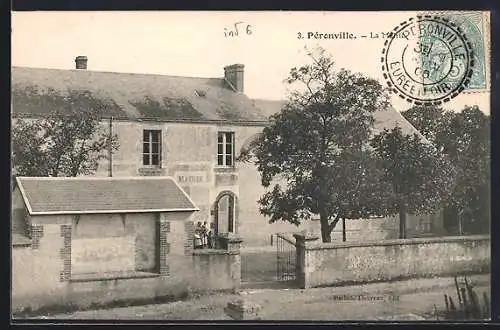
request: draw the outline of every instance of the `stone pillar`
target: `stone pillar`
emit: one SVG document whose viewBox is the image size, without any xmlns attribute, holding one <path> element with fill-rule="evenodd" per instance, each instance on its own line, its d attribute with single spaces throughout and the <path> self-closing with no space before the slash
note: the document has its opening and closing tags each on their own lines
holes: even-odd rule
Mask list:
<svg viewBox="0 0 500 330">
<path fill-rule="evenodd" d="M 260 320 L 261 318 L 260 314 L 262 309 L 260 305 L 247 301 L 241 298 L 236 301 L 228 303 L 228 304 L 224 309 L 225 313 L 230 317 L 235 320 Z"/>
<path fill-rule="evenodd" d="M 301 288 L 305 289 L 310 287 L 309 279 L 310 269 L 310 262 L 307 249 L 316 242 L 318 241 L 319 237 L 316 235 L 310 233 L 306 234 L 294 234 L 296 241 L 296 279 L 298 284 Z"/>
<path fill-rule="evenodd" d="M 230 271 L 234 292 L 236 292 L 240 289 L 241 285 L 241 259 L 240 250 L 242 239 L 234 234 L 230 234 L 224 237 L 226 249 L 230 255 L 229 271 Z"/>
<path fill-rule="evenodd" d="M 168 256 L 170 248 L 170 244 L 168 241 L 168 234 L 170 231 L 170 222 L 165 218 L 163 214 L 160 214 L 159 225 L 159 273 L 163 275 L 169 275 L 169 267 Z"/>
<path fill-rule="evenodd" d="M 225 233 L 223 237 L 222 235 L 221 238 L 224 242 L 225 249 L 230 252 L 231 252 L 239 254 L 242 241 L 240 237 L 230 233 Z"/>
<path fill-rule="evenodd" d="M 62 282 L 69 281 L 71 277 L 71 256 L 72 234 L 72 225 L 68 224 L 65 224 L 60 226 L 61 237 L 63 238 L 63 246 L 60 251 L 60 257 L 63 263 L 63 268 L 60 274 L 60 281 Z"/>
</svg>

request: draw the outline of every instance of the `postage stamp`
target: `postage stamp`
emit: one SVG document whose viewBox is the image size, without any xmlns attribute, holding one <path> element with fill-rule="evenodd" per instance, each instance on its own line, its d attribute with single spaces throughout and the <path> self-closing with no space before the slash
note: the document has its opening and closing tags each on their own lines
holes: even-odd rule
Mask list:
<svg viewBox="0 0 500 330">
<path fill-rule="evenodd" d="M 462 30 L 472 45 L 474 66 L 472 76 L 468 85 L 462 93 L 479 92 L 486 92 L 490 90 L 490 63 L 488 62 L 490 51 L 489 16 L 487 12 L 471 11 L 463 12 L 450 11 L 448 12 L 428 12 L 427 15 L 432 15 L 447 19 L 453 22 Z"/>
<path fill-rule="evenodd" d="M 388 35 L 382 50 L 382 68 L 387 84 L 392 91 L 409 102 L 417 104 L 432 104 L 437 105 L 450 100 L 470 86 L 475 66 L 477 61 L 474 56 L 475 52 L 473 45 L 467 33 L 450 19 L 435 15 L 425 15 L 410 18 L 399 25 Z M 481 83 L 481 74 L 476 79 L 476 86 Z M 480 36 L 473 35 L 472 40 Z"/>
</svg>

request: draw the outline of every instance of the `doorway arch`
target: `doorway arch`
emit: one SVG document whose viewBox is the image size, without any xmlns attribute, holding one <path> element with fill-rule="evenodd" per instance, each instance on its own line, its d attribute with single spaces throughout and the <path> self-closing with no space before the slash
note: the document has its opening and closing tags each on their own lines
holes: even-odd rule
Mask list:
<svg viewBox="0 0 500 330">
<path fill-rule="evenodd" d="M 215 200 L 213 206 L 213 210 L 215 229 L 217 234 L 222 233 L 238 233 L 238 202 L 236 194 L 231 191 L 227 190 L 219 193 Z"/>
</svg>

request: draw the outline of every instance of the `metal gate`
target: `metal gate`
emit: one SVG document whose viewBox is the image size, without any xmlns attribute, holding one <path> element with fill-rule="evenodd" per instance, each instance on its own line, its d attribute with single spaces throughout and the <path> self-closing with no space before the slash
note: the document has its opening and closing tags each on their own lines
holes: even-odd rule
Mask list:
<svg viewBox="0 0 500 330">
<path fill-rule="evenodd" d="M 276 267 L 277 275 L 276 277 L 278 281 L 292 281 L 296 279 L 296 252 L 295 243 L 292 238 L 288 237 L 284 234 L 278 233 L 276 236 L 276 246 L 277 258 Z"/>
</svg>

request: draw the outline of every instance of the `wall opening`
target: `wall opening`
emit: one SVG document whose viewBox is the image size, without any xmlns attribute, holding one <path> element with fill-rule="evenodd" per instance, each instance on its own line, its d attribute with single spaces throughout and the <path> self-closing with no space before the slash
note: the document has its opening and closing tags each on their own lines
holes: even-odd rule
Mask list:
<svg viewBox="0 0 500 330">
<path fill-rule="evenodd" d="M 99 274 L 129 272 L 156 272 L 158 268 L 157 253 L 157 235 L 156 220 L 154 214 L 133 214 L 126 217 L 118 214 L 104 214 L 102 215 L 84 215 L 73 221 L 72 248 L 71 252 L 72 274 Z"/>
<path fill-rule="evenodd" d="M 236 233 L 236 197 L 233 192 L 228 191 L 220 193 L 215 202 L 214 209 L 214 221 L 215 225 L 216 233 Z"/>
</svg>

